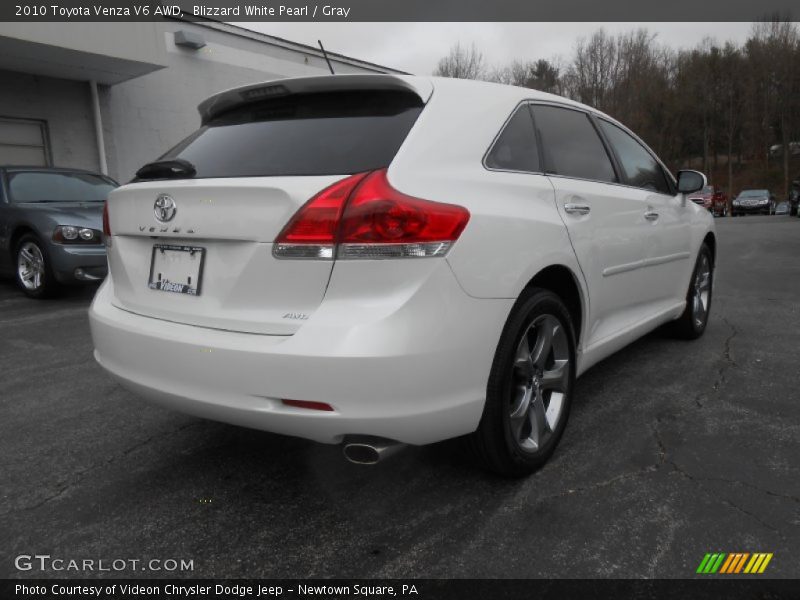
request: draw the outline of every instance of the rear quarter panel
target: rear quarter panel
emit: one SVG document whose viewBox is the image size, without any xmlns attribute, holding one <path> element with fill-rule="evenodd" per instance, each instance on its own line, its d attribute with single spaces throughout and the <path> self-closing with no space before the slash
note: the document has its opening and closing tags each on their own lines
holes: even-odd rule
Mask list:
<svg viewBox="0 0 800 600">
<path fill-rule="evenodd" d="M 399 190 L 418 197 L 461 205 L 471 212 L 470 222 L 447 258 L 466 292 L 476 297 L 499 298 L 516 298 L 533 275 L 546 266 L 559 263 L 577 270 L 577 263 L 564 226 L 556 209 L 554 189 L 545 175 L 492 171 L 483 166 L 483 157 L 508 118 L 521 102 L 530 98 L 525 89 L 454 80 L 436 82 L 432 96 L 389 169 L 389 181 Z"/>
<path fill-rule="evenodd" d="M 544 268 L 553 265 L 563 265 L 570 269 L 581 287 L 583 298 L 588 299 L 587 291 L 565 227 L 557 211 L 553 186 L 545 175 L 487 170 L 483 164 L 484 156 L 508 118 L 521 102 L 530 98 L 524 89 L 499 86 L 483 86 L 471 82 L 460 89 L 462 81 L 435 85 L 432 96 L 389 169 L 389 181 L 399 190 L 418 197 L 465 206 L 470 212 L 470 222 L 446 258 L 466 294 L 478 298 L 497 298 L 516 299 L 534 276 Z M 585 312 L 589 302 L 583 301 Z"/>
</svg>

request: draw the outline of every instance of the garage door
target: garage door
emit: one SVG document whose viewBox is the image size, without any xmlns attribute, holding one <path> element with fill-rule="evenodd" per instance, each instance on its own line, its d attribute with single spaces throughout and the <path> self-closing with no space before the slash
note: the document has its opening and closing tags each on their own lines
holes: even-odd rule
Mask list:
<svg viewBox="0 0 800 600">
<path fill-rule="evenodd" d="M 44 122 L 35 120 L 0 118 L 0 165 L 49 166 L 49 155 L 47 143 L 46 127 Z"/>
</svg>

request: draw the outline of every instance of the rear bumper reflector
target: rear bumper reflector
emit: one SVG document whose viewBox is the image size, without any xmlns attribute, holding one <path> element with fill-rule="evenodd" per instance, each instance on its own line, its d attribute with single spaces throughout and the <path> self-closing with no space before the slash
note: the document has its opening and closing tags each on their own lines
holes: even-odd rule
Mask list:
<svg viewBox="0 0 800 600">
<path fill-rule="evenodd" d="M 330 412 L 334 411 L 333 407 L 327 403 L 312 401 L 282 399 L 282 403 L 287 406 L 322 411 L 326 411 Z"/>
</svg>

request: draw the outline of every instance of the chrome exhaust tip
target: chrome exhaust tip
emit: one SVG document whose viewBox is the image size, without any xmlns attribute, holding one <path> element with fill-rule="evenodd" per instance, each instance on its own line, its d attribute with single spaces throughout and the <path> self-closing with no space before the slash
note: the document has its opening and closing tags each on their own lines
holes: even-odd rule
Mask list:
<svg viewBox="0 0 800 600">
<path fill-rule="evenodd" d="M 382 438 L 372 437 L 351 437 L 346 439 L 343 445 L 343 453 L 346 459 L 353 464 L 364 465 L 374 465 L 402 450 L 406 445 L 402 443 Z"/>
</svg>

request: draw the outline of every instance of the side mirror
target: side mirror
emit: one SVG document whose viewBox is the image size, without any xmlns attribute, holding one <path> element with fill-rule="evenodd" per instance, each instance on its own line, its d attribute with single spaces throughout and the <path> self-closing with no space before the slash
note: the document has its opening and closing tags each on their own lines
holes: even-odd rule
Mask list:
<svg viewBox="0 0 800 600">
<path fill-rule="evenodd" d="M 685 194 L 696 192 L 702 189 L 707 185 L 707 180 L 704 174 L 698 171 L 692 170 L 680 170 L 677 174 L 677 183 L 678 191 Z"/>
</svg>

